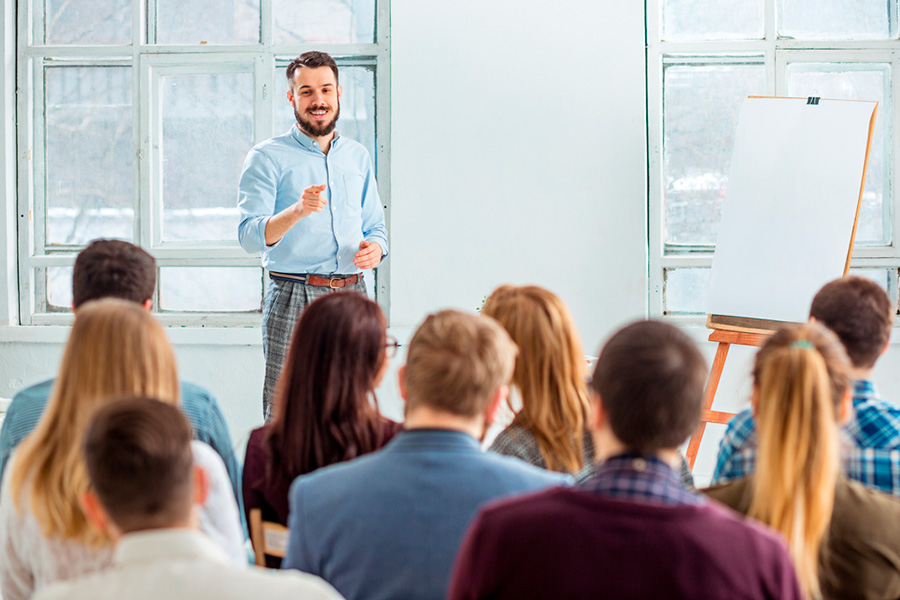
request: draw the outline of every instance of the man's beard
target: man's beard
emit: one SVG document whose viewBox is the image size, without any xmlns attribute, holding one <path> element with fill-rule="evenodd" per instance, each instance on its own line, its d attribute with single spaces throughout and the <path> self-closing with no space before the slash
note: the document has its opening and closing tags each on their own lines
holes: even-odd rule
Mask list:
<svg viewBox="0 0 900 600">
<path fill-rule="evenodd" d="M 299 113 L 295 106 L 294 111 L 296 121 L 300 129 L 305 133 L 311 137 L 321 137 L 329 135 L 335 129 L 336 123 L 340 115 L 340 103 L 338 100 L 337 106 L 332 119 L 328 122 L 321 125 L 316 124 Z"/>
</svg>

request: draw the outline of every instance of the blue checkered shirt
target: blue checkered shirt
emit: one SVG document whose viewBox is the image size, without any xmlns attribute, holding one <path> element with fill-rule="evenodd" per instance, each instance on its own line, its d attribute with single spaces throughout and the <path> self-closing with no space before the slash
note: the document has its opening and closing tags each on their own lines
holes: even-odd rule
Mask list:
<svg viewBox="0 0 900 600">
<path fill-rule="evenodd" d="M 900 408 L 884 401 L 879 397 L 873 383 L 868 380 L 856 380 L 853 385 L 853 413 L 849 422 L 843 426 L 843 466 L 847 476 L 870 487 L 900 496 Z M 757 440 L 754 420 L 751 409 L 746 409 L 737 415 L 729 422 L 725 435 L 720 443 L 717 462 L 712 479 L 712 484 L 718 484 L 750 475 L 754 469 Z"/>
<path fill-rule="evenodd" d="M 222 459 L 228 473 L 239 508 L 241 506 L 241 470 L 235 457 L 230 435 L 223 416 L 215 399 L 209 391 L 202 387 L 188 382 L 181 382 L 181 409 L 192 425 L 194 438 L 211 446 Z M 14 396 L 7 410 L 0 433 L 0 482 L 8 461 L 14 449 L 29 435 L 39 422 L 49 398 L 54 379 L 50 379 L 21 390 Z"/>
<path fill-rule="evenodd" d="M 690 491 L 685 487 L 679 475 L 669 466 L 659 458 L 634 454 L 624 454 L 609 458 L 599 465 L 594 476 L 582 485 L 583 489 L 619 500 L 668 505 L 702 505 L 706 500 L 698 494 Z"/>
</svg>

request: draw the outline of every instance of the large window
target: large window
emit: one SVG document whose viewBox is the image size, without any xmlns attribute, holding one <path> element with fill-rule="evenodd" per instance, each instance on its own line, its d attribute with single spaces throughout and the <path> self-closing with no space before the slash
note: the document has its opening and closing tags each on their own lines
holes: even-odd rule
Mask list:
<svg viewBox="0 0 900 600">
<path fill-rule="evenodd" d="M 652 314 L 681 315 L 702 314 L 705 310 L 705 295 L 728 178 L 734 134 L 742 102 L 749 95 L 757 95 L 876 100 L 879 105 L 851 271 L 878 280 L 896 301 L 900 250 L 896 241 L 899 224 L 892 184 L 896 179 L 898 140 L 892 129 L 896 120 L 895 98 L 900 57 L 898 50 L 898 0 L 647 0 L 650 260 L 650 305 Z"/>
<path fill-rule="evenodd" d="M 59 323 L 70 319 L 72 266 L 76 253 L 92 238 L 110 237 L 134 241 L 155 255 L 159 266 L 155 306 L 164 323 L 192 325 L 252 324 L 258 321 L 265 281 L 258 257 L 249 256 L 237 245 L 237 185 L 244 157 L 253 144 L 289 129 L 294 118 L 286 97 L 285 65 L 299 53 L 314 49 L 330 52 L 340 64 L 343 93 L 339 131 L 365 144 L 379 173 L 387 173 L 389 0 L 18 0 L 18 99 L 17 112 L 20 318 L 23 324 Z M 382 197 L 387 199 L 387 175 L 379 178 Z"/>
</svg>

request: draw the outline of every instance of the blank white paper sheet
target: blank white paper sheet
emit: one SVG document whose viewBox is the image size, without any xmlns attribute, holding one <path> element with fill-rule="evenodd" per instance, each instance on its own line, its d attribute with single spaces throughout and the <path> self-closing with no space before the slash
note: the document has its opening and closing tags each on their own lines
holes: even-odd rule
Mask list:
<svg viewBox="0 0 900 600">
<path fill-rule="evenodd" d="M 841 276 L 849 247 L 864 168 L 870 124 L 877 102 L 824 100 L 809 105 L 806 98 L 747 98 L 741 110 L 708 292 L 707 305 L 709 314 L 797 322 L 806 321 L 811 300 L 822 284 Z"/>
</svg>

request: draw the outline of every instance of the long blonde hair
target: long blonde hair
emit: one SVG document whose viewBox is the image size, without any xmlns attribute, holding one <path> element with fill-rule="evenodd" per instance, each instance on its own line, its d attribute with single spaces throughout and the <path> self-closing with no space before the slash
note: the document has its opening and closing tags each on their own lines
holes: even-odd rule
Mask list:
<svg viewBox="0 0 900 600">
<path fill-rule="evenodd" d="M 16 454 L 10 476 L 12 499 L 20 512 L 25 489 L 30 494 L 30 507 L 45 537 L 61 537 L 97 547 L 108 543 L 108 537 L 88 524 L 79 506 L 79 500 L 90 485 L 81 448 L 83 434 L 90 418 L 95 411 L 117 397 L 142 395 L 178 404 L 179 386 L 173 351 L 160 324 L 140 304 L 114 299 L 105 299 L 86 303 L 79 308 L 63 356 L 60 371 L 44 413 L 33 433 L 24 440 Z"/>
<path fill-rule="evenodd" d="M 757 354 L 754 369 L 754 390 L 757 396 L 758 450 L 749 515 L 767 524 L 785 537 L 801 586 L 808 597 L 820 598 L 818 567 L 820 554 L 833 511 L 834 491 L 839 472 L 839 448 L 838 425 L 841 403 L 849 385 L 849 361 L 837 337 L 821 325 L 811 323 L 782 328 L 768 340 Z"/>
<path fill-rule="evenodd" d="M 587 367 L 583 351 L 570 312 L 561 299 L 551 292 L 541 287 L 504 285 L 495 290 L 485 303 L 481 313 L 495 319 L 505 328 L 519 348 L 512 384 L 518 389 L 523 405 L 514 421 L 534 435 L 547 469 L 575 473 L 583 467 L 583 439 L 589 407 L 586 379 Z"/>
</svg>

